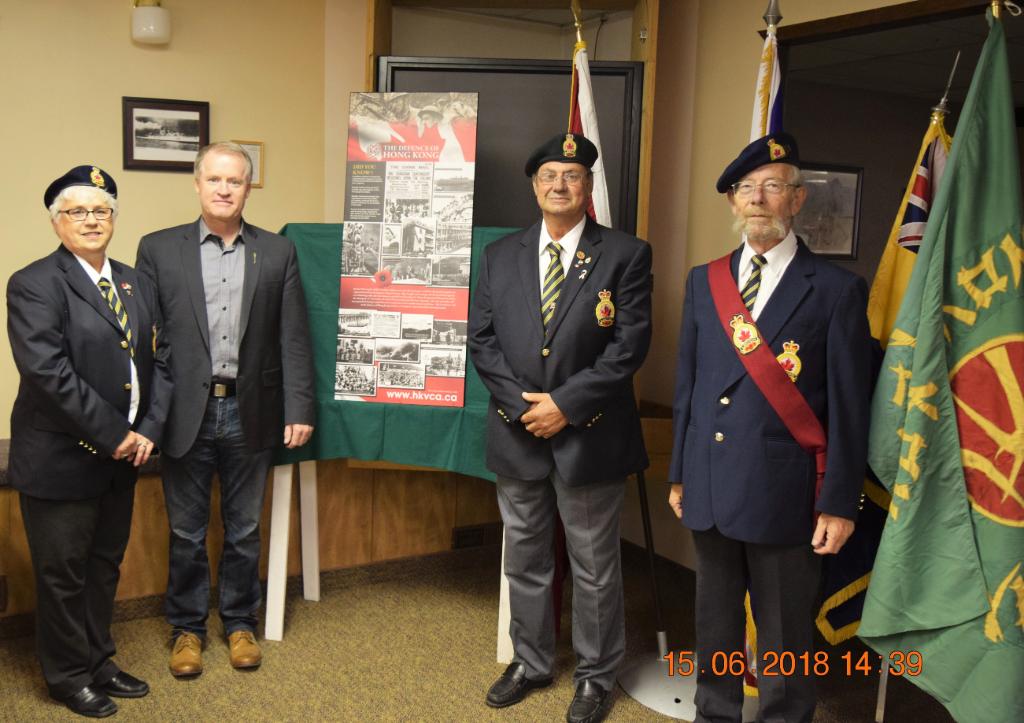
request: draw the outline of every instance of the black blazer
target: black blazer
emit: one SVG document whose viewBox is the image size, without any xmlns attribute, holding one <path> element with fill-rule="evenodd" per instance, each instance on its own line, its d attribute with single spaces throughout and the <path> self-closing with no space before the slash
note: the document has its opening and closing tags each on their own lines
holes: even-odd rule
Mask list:
<svg viewBox="0 0 1024 723">
<path fill-rule="evenodd" d="M 487 465 L 496 474 L 522 479 L 542 479 L 555 467 L 568 484 L 582 484 L 622 477 L 646 468 L 648 462 L 631 380 L 647 354 L 651 336 L 651 251 L 647 242 L 602 226 L 588 219 L 578 247 L 578 256 L 570 260 L 556 312 L 545 333 L 540 315 L 539 258 L 540 223 L 492 243 L 484 252 L 469 318 L 469 346 L 473 362 L 491 397 L 488 419 Z M 532 436 L 518 420 L 529 406 L 521 397 L 522 391 L 548 391 L 570 424 L 548 441 Z M 614 324 L 601 326 L 596 311 L 604 290 L 615 308 Z"/>
<path fill-rule="evenodd" d="M 716 528 L 730 539 L 769 544 L 808 544 L 813 533 L 815 462 L 795 441 L 744 368 L 714 309 L 706 265 L 695 267 L 688 277 L 679 351 L 674 409 L 674 444 L 669 480 L 683 483 L 683 523 L 695 531 Z M 756 322 L 773 355 L 782 354 L 785 341 L 797 342 L 801 369 L 795 384 L 825 428 L 827 437 L 827 469 L 816 510 L 856 520 L 865 471 L 873 362 L 866 312 L 867 288 L 863 279 L 816 256 L 800 241 L 796 254 Z M 740 250 L 732 256 L 732 274 L 736 279 Z"/>
<path fill-rule="evenodd" d="M 110 457 L 129 431 L 128 415 L 131 398 L 131 363 L 124 334 L 108 304 L 72 253 L 62 246 L 54 252 L 13 274 L 7 285 L 8 335 L 21 380 L 11 417 L 10 475 L 12 486 L 30 496 L 47 499 L 66 500 L 93 498 L 105 492 L 115 478 L 134 477 L 137 471 L 127 462 Z M 113 284 L 128 315 L 140 388 L 140 404 L 132 428 L 159 444 L 173 389 L 165 337 L 154 340 L 158 320 L 155 289 L 130 267 L 110 259 Z"/>
<path fill-rule="evenodd" d="M 294 246 L 289 239 L 245 223 L 244 241 L 245 261 L 241 316 L 241 337 L 236 388 L 242 425 L 248 448 L 256 451 L 281 444 L 285 423 L 313 424 L 315 419 L 315 381 L 306 307 Z M 180 458 L 190 449 L 198 434 L 210 393 L 211 369 L 208 320 L 202 274 L 197 222 L 150 233 L 141 239 L 137 256 L 138 270 L 156 283 L 165 332 L 174 353 L 171 364 L 177 386 L 162 446 L 167 454 Z"/>
</svg>

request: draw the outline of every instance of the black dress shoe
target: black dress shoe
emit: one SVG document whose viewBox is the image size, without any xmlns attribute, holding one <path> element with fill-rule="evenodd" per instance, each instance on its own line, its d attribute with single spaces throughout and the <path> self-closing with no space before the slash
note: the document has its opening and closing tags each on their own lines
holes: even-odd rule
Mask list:
<svg viewBox="0 0 1024 723">
<path fill-rule="evenodd" d="M 604 720 L 609 711 L 612 696 L 609 691 L 605 691 L 600 685 L 586 678 L 578 684 L 574 697 L 567 712 L 566 719 L 568 723 L 598 723 Z"/>
<path fill-rule="evenodd" d="M 119 671 L 107 682 L 99 686 L 106 694 L 113 697 L 130 698 L 141 698 L 148 694 L 149 688 L 147 683 L 123 671 Z"/>
<path fill-rule="evenodd" d="M 79 715 L 98 718 L 110 716 L 117 712 L 118 707 L 102 690 L 94 686 L 85 686 L 78 692 L 63 700 L 64 704 L 73 712 Z"/>
<path fill-rule="evenodd" d="M 513 705 L 524 699 L 530 690 L 548 687 L 552 682 L 551 678 L 532 680 L 526 677 L 526 667 L 521 663 L 513 662 L 490 688 L 486 697 L 486 702 L 489 707 L 501 708 Z"/>
</svg>

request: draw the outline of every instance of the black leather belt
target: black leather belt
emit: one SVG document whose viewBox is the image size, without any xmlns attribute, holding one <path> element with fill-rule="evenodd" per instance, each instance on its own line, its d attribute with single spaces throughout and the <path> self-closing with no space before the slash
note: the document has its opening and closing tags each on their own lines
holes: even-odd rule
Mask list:
<svg viewBox="0 0 1024 723">
<path fill-rule="evenodd" d="M 234 381 L 226 380 L 219 381 L 215 379 L 211 381 L 210 396 L 217 398 L 225 398 L 235 396 L 236 392 L 236 386 Z"/>
</svg>

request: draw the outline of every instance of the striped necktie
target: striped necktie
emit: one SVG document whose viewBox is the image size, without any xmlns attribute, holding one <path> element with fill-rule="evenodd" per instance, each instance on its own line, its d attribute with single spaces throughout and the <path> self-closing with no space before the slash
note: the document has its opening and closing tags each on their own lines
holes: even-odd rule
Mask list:
<svg viewBox="0 0 1024 723">
<path fill-rule="evenodd" d="M 564 272 L 560 258 L 562 247 L 556 242 L 552 241 L 547 245 L 546 250 L 551 257 L 546 272 L 541 297 L 541 309 L 543 324 L 545 328 L 553 317 L 564 278 Z"/>
<path fill-rule="evenodd" d="M 752 267 L 750 275 L 741 292 L 741 297 L 748 311 L 752 310 L 754 306 L 761 280 L 761 272 L 762 268 L 767 262 L 766 258 L 762 255 L 756 255 L 751 258 Z"/>
<path fill-rule="evenodd" d="M 107 301 L 110 308 L 114 314 L 121 328 L 124 332 L 128 350 L 132 358 L 134 358 L 134 349 L 132 343 L 132 332 L 128 322 L 128 316 L 113 288 L 111 282 L 102 277 L 97 284 L 103 296 Z"/>
</svg>

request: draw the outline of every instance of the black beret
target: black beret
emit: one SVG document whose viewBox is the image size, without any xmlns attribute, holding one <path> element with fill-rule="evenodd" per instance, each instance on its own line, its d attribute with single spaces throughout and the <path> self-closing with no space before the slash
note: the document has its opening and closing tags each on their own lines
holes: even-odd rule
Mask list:
<svg viewBox="0 0 1024 723">
<path fill-rule="evenodd" d="M 732 161 L 719 178 L 715 186 L 719 193 L 725 193 L 750 172 L 764 165 L 772 163 L 785 163 L 800 168 L 798 147 L 795 138 L 788 133 L 779 132 L 757 139 L 746 146 L 736 159 Z"/>
<path fill-rule="evenodd" d="M 96 166 L 82 165 L 73 168 L 63 175 L 52 182 L 47 188 L 44 194 L 44 204 L 46 208 L 50 207 L 56 197 L 66 188 L 74 186 L 87 186 L 99 188 L 107 192 L 113 197 L 117 198 L 117 185 L 113 178 L 107 173 Z"/>
<path fill-rule="evenodd" d="M 532 176 L 542 164 L 551 161 L 570 163 L 579 163 L 590 169 L 598 158 L 598 151 L 595 145 L 581 134 L 566 133 L 555 136 L 536 149 L 527 160 L 525 167 L 526 176 Z"/>
</svg>

